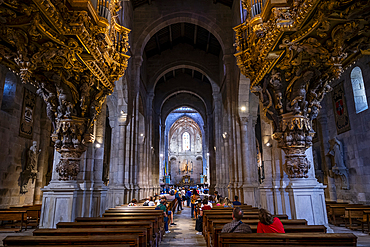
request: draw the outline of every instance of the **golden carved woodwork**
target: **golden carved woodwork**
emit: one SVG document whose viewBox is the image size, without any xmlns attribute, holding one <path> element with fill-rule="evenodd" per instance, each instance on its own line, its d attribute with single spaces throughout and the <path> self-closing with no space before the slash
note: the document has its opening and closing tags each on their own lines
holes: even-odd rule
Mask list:
<svg viewBox="0 0 370 247">
<path fill-rule="evenodd" d="M 128 64 L 128 34 L 130 30 L 120 25 L 117 18 L 121 2 L 117 0 L 104 1 L 74 0 L 59 1 L 55 0 L 2 0 L 0 4 L 0 62 L 19 75 L 23 83 L 30 83 L 38 88 L 37 94 L 43 98 L 47 106 L 47 114 L 53 125 L 54 131 L 52 135 L 56 150 L 61 153 L 61 160 L 57 167 L 61 180 L 75 179 L 79 169 L 79 158 L 86 149 L 86 144 L 93 141 L 92 133 L 94 122 L 107 96 L 114 91 L 114 82 L 123 76 Z"/>
<path fill-rule="evenodd" d="M 306 158 L 305 150 L 311 146 L 313 137 L 312 122 L 316 117 L 321 107 L 320 103 L 326 93 L 331 91 L 330 82 L 340 77 L 345 69 L 351 66 L 358 58 L 369 53 L 370 43 L 370 2 L 366 0 L 258 0 L 243 0 L 243 6 L 247 11 L 247 18 L 245 22 L 235 27 L 237 52 L 235 56 L 242 74 L 251 79 L 251 91 L 260 97 L 262 113 L 273 122 L 274 137 L 287 154 L 286 171 L 290 177 L 306 177 L 310 165 Z"/>
</svg>

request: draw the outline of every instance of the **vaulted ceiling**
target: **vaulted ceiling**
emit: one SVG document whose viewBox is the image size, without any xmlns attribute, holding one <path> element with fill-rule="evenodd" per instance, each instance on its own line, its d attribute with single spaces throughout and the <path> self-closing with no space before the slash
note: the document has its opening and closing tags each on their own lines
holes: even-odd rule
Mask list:
<svg viewBox="0 0 370 247">
<path fill-rule="evenodd" d="M 152 1 L 155 1 L 153 0 L 131 0 L 132 3 L 134 8 L 136 8 L 144 4 L 151 4 Z M 233 3 L 233 0 L 213 0 L 214 5 L 215 4 L 220 3 L 225 5 L 231 8 Z M 168 0 L 171 1 L 175 1 L 173 0 Z M 184 1 L 182 0 L 177 0 L 180 1 Z"/>
<path fill-rule="evenodd" d="M 161 53 L 165 50 L 170 49 L 176 45 L 182 43 L 186 43 L 192 45 L 196 49 L 200 49 L 206 52 L 214 55 L 219 56 L 221 50 L 221 46 L 215 36 L 207 30 L 197 25 L 188 23 L 177 23 L 168 26 L 162 29 L 155 34 L 151 38 L 146 45 L 145 50 L 147 58 L 149 58 Z"/>
</svg>

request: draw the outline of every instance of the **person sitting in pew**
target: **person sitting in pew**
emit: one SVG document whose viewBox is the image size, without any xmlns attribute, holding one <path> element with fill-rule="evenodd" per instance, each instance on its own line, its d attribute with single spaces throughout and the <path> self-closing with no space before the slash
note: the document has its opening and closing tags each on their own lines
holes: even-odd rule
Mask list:
<svg viewBox="0 0 370 247">
<path fill-rule="evenodd" d="M 241 205 L 241 202 L 238 201 L 238 196 L 236 196 L 235 195 L 234 200 L 232 204 L 235 206 Z"/>
<path fill-rule="evenodd" d="M 200 216 L 199 214 L 197 221 L 196 219 L 196 223 L 195 230 L 199 231 L 195 234 L 199 235 L 202 235 L 203 227 L 203 211 L 207 210 L 211 210 L 213 208 L 208 204 L 208 200 L 206 197 L 204 200 L 203 198 L 202 205 L 200 211 Z"/>
<path fill-rule="evenodd" d="M 230 198 L 225 197 L 223 205 L 225 208 L 229 207 L 233 207 L 233 205 L 229 199 Z"/>
<path fill-rule="evenodd" d="M 249 225 L 242 222 L 241 220 L 243 217 L 243 212 L 241 208 L 239 207 L 234 207 L 232 215 L 233 221 L 227 224 L 223 227 L 221 232 L 224 233 L 234 233 L 232 232 L 239 233 L 252 233 L 252 231 Z"/>
<path fill-rule="evenodd" d="M 155 206 L 156 205 L 154 201 L 154 198 L 155 197 L 151 196 L 149 201 L 148 206 Z"/>
<path fill-rule="evenodd" d="M 166 199 L 162 198 L 159 205 L 158 204 L 156 208 L 154 209 L 157 210 L 162 210 L 164 213 L 164 218 L 165 234 L 170 233 L 169 229 L 168 228 L 168 222 L 169 218 L 167 213 L 167 209 L 165 205 L 165 200 Z"/>
<path fill-rule="evenodd" d="M 143 206 L 149 206 L 149 203 L 150 199 L 151 198 L 147 197 L 145 203 L 144 201 Z"/>
<path fill-rule="evenodd" d="M 138 205 L 136 205 L 137 201 L 134 197 L 132 200 L 128 205 L 129 207 L 136 206 Z"/>
<path fill-rule="evenodd" d="M 282 223 L 279 218 L 275 217 L 272 216 L 270 212 L 264 209 L 259 209 L 259 221 L 260 221 L 257 226 L 257 233 L 285 233 L 285 231 Z"/>
<path fill-rule="evenodd" d="M 177 224 L 174 223 L 172 211 L 171 210 L 167 210 L 167 215 L 168 215 L 169 218 L 171 223 L 169 224 L 172 226 Z M 164 195 L 161 200 L 163 200 L 163 204 L 166 206 L 166 210 L 167 208 L 167 199 Z"/>
</svg>

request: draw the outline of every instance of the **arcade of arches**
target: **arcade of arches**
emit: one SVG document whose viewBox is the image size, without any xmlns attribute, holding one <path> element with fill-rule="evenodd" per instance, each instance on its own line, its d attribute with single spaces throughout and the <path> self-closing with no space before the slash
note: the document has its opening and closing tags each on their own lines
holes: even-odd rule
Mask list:
<svg viewBox="0 0 370 247">
<path fill-rule="evenodd" d="M 62 71 L 57 78 L 45 70 L 42 78 L 35 78 L 36 84 L 21 84 L 26 76 L 19 71 L 11 72 L 5 62 L 0 65 L 0 138 L 3 144 L 0 150 L 0 208 L 43 203 L 40 228 L 54 227 L 60 221 L 73 221 L 76 216 L 99 216 L 108 208 L 127 203 L 133 198 L 141 199 L 159 192 L 165 186 L 179 184 L 186 175 L 191 185 L 207 185 L 210 190 L 231 198 L 237 195 L 243 203 L 266 208 L 276 214 L 286 214 L 291 218 L 305 218 L 311 224 L 328 224 L 324 200 L 358 203 L 370 203 L 370 115 L 368 107 L 370 92 L 370 59 L 368 50 L 350 65 L 343 66 L 341 76 L 330 81 L 333 91 L 328 90 L 319 105 L 320 111 L 313 119 L 312 137 L 301 154 L 309 164 L 304 175 L 295 177 L 285 169 L 285 162 L 292 158 L 274 137 L 277 126 L 268 114 L 280 108 L 267 106 L 263 95 L 271 84 L 251 92 L 251 81 L 236 58 L 235 33 L 233 29 L 241 23 L 243 11 L 239 0 L 160 0 L 146 1 L 120 1 L 123 7 L 118 16 L 121 25 L 130 29 L 127 52 L 130 57 L 124 75 L 115 80 L 114 89 L 106 98 L 96 93 L 85 93 L 84 89 L 77 88 L 72 95 L 81 93 L 81 105 L 71 110 L 70 114 L 78 113 L 81 120 L 85 115 L 93 116 L 89 126 L 93 139 L 84 143 L 86 148 L 80 152 L 81 158 L 76 161 L 69 157 L 70 164 L 77 164 L 72 175 L 61 174 L 61 164 L 68 158 L 61 147 L 53 149 L 67 140 L 55 135 L 54 128 L 58 128 L 51 119 L 59 117 L 52 105 L 51 93 L 46 98 L 47 86 L 40 82 L 44 79 L 65 85 L 79 78 L 86 87 L 105 87 L 99 82 L 90 81 L 82 76 L 68 76 Z M 91 95 L 102 104 L 99 115 L 93 111 L 98 103 L 87 108 L 83 105 Z M 4 54 L 6 38 L 0 37 L 0 55 Z M 283 108 L 301 107 L 302 97 L 296 103 Z M 78 56 L 87 61 L 96 53 Z M 77 151 L 81 137 L 72 140 Z M 57 86 L 58 97 L 66 91 Z M 307 77 L 317 71 L 304 72 Z M 299 82 L 301 71 L 295 71 Z M 46 63 L 47 56 L 38 60 Z M 281 132 L 288 140 L 289 134 Z M 271 53 L 271 57 L 279 56 Z"/>
</svg>

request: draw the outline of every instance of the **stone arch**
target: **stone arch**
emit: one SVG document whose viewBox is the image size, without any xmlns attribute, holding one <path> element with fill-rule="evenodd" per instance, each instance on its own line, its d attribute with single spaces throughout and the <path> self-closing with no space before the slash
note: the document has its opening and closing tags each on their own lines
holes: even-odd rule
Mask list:
<svg viewBox="0 0 370 247">
<path fill-rule="evenodd" d="M 217 83 L 215 82 L 214 78 L 209 77 L 212 73 L 204 66 L 203 65 L 194 63 L 190 61 L 178 61 L 178 62 L 170 64 L 169 64 L 165 67 L 162 68 L 156 73 L 154 77 L 153 84 L 149 85 L 153 90 L 156 86 L 160 78 L 164 76 L 167 73 L 173 70 L 185 68 L 195 70 L 201 73 L 207 77 L 211 84 L 213 92 L 214 91 L 219 91 L 219 87 Z"/>
<path fill-rule="evenodd" d="M 197 14 L 188 12 L 175 12 L 164 16 L 160 16 L 157 20 L 154 21 L 143 30 L 140 35 L 138 39 L 135 43 L 138 44 L 138 48 L 136 45 L 133 49 L 133 53 L 137 56 L 142 56 L 145 47 L 150 38 L 156 33 L 163 28 L 169 25 L 178 23 L 185 22 L 197 25 L 203 27 L 214 35 L 220 44 L 224 55 L 225 54 L 226 48 L 221 34 L 222 30 L 217 24 L 210 19 L 202 15 Z"/>
<path fill-rule="evenodd" d="M 207 106 L 206 103 L 202 97 L 198 94 L 197 93 L 185 90 L 181 90 L 179 91 L 178 91 L 169 95 L 163 100 L 160 108 L 162 112 L 162 110 L 163 106 L 169 98 L 170 98 L 175 95 L 183 93 L 190 94 L 199 98 L 203 103 L 206 110 L 207 110 Z M 177 108 L 178 108 L 178 106 L 174 106 L 172 110 L 171 111 Z M 197 110 L 199 113 L 199 110 L 198 109 L 194 109 Z M 187 106 L 185 103 L 184 106 Z"/>
</svg>

